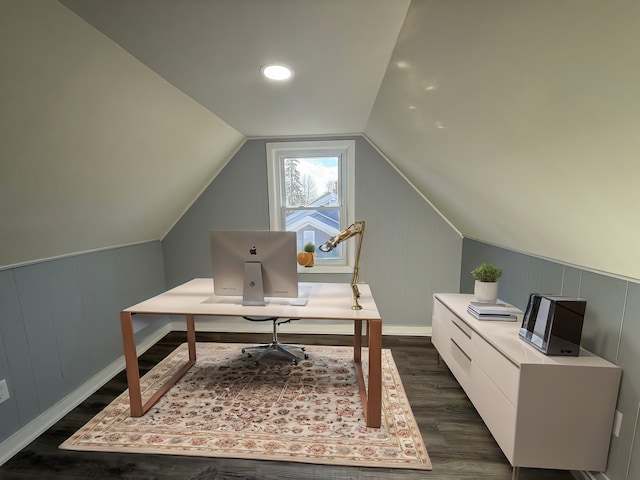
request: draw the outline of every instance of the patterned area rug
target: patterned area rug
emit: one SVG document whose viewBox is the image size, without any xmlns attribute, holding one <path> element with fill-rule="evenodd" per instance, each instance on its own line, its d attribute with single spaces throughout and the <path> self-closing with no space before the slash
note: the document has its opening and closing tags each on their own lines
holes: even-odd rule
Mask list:
<svg viewBox="0 0 640 480">
<path fill-rule="evenodd" d="M 274 355 L 267 357 L 257 366 L 241 352 L 242 344 L 197 343 L 197 363 L 142 418 L 129 417 L 128 391 L 127 390 L 59 447 L 64 449 L 137 453 L 184 455 L 287 461 L 324 464 L 431 470 L 431 463 L 409 404 L 390 350 L 383 350 L 383 416 L 381 429 L 366 428 L 358 389 L 352 347 L 308 346 L 309 359 L 294 365 Z M 144 401 L 185 362 L 189 354 L 184 343 L 141 379 Z"/>
</svg>

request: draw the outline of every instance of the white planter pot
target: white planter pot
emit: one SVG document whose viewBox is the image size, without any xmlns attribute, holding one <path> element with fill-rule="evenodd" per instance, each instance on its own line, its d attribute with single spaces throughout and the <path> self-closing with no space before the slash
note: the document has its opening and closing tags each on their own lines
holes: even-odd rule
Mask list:
<svg viewBox="0 0 640 480">
<path fill-rule="evenodd" d="M 475 281 L 474 294 L 478 302 L 489 303 L 496 304 L 498 297 L 498 282 L 485 282 Z"/>
</svg>

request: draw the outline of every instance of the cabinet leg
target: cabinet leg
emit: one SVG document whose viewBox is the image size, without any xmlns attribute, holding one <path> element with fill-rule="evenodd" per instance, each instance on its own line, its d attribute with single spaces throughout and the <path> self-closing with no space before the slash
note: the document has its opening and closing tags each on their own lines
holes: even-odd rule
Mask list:
<svg viewBox="0 0 640 480">
<path fill-rule="evenodd" d="M 518 480 L 520 471 L 520 467 L 514 466 L 512 472 L 512 480 Z"/>
</svg>

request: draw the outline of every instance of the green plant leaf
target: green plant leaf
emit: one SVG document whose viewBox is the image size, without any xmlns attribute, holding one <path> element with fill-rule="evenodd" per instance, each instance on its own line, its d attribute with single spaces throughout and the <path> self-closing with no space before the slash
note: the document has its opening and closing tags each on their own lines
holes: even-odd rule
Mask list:
<svg viewBox="0 0 640 480">
<path fill-rule="evenodd" d="M 501 268 L 496 267 L 490 263 L 485 263 L 470 272 L 476 280 L 482 282 L 494 282 L 501 277 L 503 272 Z"/>
</svg>

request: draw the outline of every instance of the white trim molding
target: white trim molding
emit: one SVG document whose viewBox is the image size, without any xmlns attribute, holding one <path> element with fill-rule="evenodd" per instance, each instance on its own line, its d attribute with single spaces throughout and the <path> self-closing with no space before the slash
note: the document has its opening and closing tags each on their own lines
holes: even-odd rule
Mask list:
<svg viewBox="0 0 640 480">
<path fill-rule="evenodd" d="M 238 317 L 217 318 L 214 322 L 202 317 L 196 317 L 196 331 L 205 332 L 263 333 L 272 332 L 272 325 L 268 322 L 251 322 Z M 306 320 L 300 321 L 295 321 L 282 326 L 280 332 L 284 334 L 316 334 L 339 335 L 353 335 L 353 327 L 351 323 L 342 321 L 320 320 Z M 406 336 L 418 336 L 431 337 L 431 326 L 387 326 L 383 325 L 383 335 Z M 171 331 L 186 331 L 186 324 L 184 319 L 177 317 L 171 317 Z"/>
<path fill-rule="evenodd" d="M 572 476 L 577 480 L 610 480 L 604 473 L 600 472 L 575 471 L 571 471 Z"/>
<path fill-rule="evenodd" d="M 66 415 L 78 405 L 85 400 L 125 368 L 124 354 L 95 375 L 90 378 L 79 387 L 52 406 L 0 444 L 0 466 L 5 463 L 45 431 Z M 138 352 L 142 353 L 154 345 L 171 331 L 170 325 L 165 325 L 152 333 L 138 344 Z"/>
<path fill-rule="evenodd" d="M 57 403 L 10 437 L 0 444 L 0 467 L 35 439 L 67 414 L 125 368 L 124 356 L 121 356 Z M 196 330 L 206 332 L 232 332 L 265 333 L 271 331 L 271 326 L 265 325 L 265 329 L 256 327 L 256 323 L 234 318 L 230 318 L 209 322 L 205 319 L 196 319 Z M 353 335 L 353 329 L 345 322 L 315 321 L 306 320 L 299 322 L 293 322 L 285 333 L 312 334 L 336 334 Z M 170 322 L 152 333 L 138 344 L 137 349 L 139 354 L 143 353 L 172 331 L 186 331 L 185 322 L 177 317 L 170 317 Z M 383 335 L 422 336 L 431 336 L 431 327 L 413 326 L 390 326 L 383 329 Z M 571 471 L 572 475 L 576 480 L 610 480 L 603 473 Z"/>
</svg>

